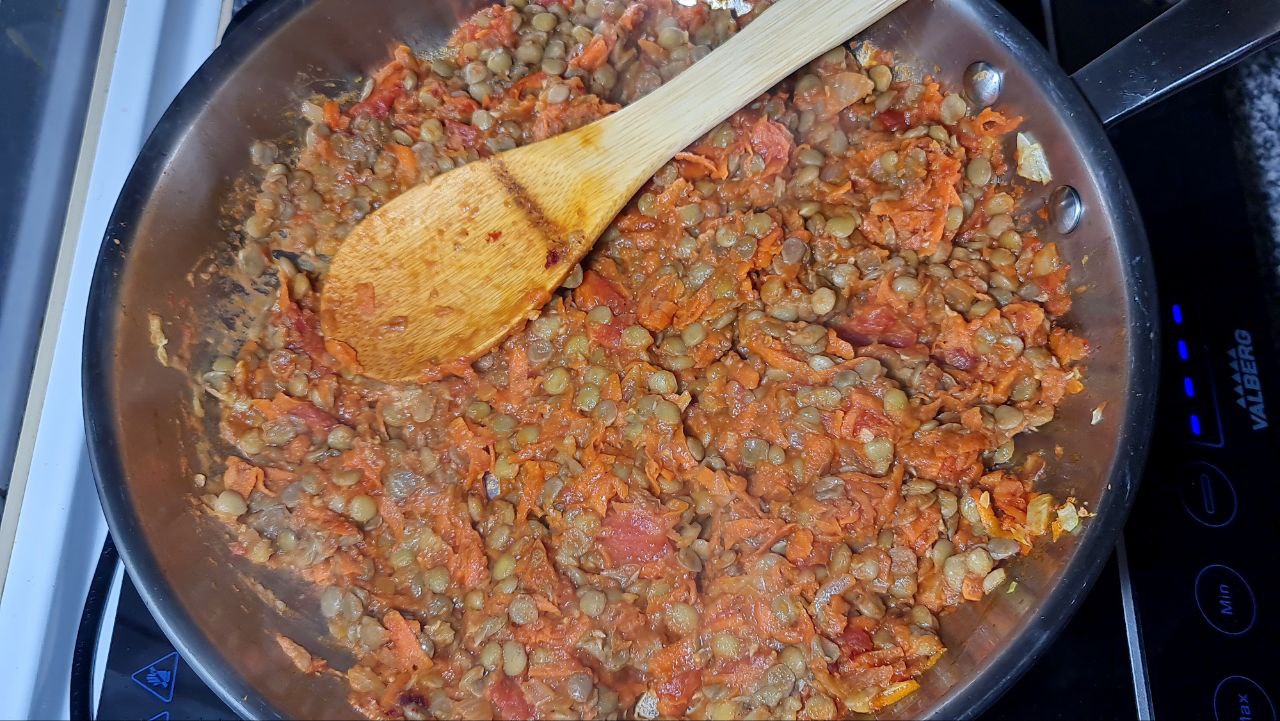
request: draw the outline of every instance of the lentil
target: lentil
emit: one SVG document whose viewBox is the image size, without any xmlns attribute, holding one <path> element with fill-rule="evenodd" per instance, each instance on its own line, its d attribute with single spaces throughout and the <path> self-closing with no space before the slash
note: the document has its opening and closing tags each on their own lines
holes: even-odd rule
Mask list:
<svg viewBox="0 0 1280 721">
<path fill-rule="evenodd" d="M 433 370 L 422 384 L 374 384 L 342 366 L 314 330 L 328 260 L 352 225 L 409 186 L 475 159 L 585 124 L 649 92 L 732 35 L 740 22 L 726 9 L 630 14 L 627 0 L 539 4 L 513 0 L 471 19 L 433 61 L 413 59 L 403 50 L 363 88 L 362 104 L 313 98 L 301 105 L 307 129 L 297 144 L 254 143 L 248 157 L 261 182 L 238 226 L 250 240 L 239 253 L 244 273 L 281 272 L 288 291 L 248 339 L 197 379 L 217 394 L 223 435 L 238 447 L 204 500 L 223 521 L 238 526 L 246 557 L 334 580 L 320 594 L 320 613 L 361 661 L 349 671 L 355 701 L 372 716 L 560 716 L 831 717 L 843 711 L 813 678 L 812 660 L 843 681 L 870 677 L 851 658 L 870 649 L 891 651 L 908 679 L 922 673 L 942 649 L 935 614 L 999 586 L 1022 545 L 987 533 L 991 516 L 1029 541 L 1048 532 L 1051 517 L 1081 522 L 1046 495 L 1019 490 L 998 502 L 976 481 L 995 468 L 1018 490 L 1038 481 L 1014 460 L 1014 432 L 1050 421 L 1063 394 L 1077 391 L 1086 344 L 1057 324 L 1070 305 L 1062 251 L 1015 224 L 1019 194 L 998 176 L 1013 123 L 993 108 L 972 119 L 964 99 L 905 67 L 895 70 L 838 47 L 717 128 L 659 171 L 529 324 L 473 364 Z M 835 583 L 860 630 L 790 645 L 795 628 L 826 629 L 822 587 Z M 850 709 L 872 714 L 894 686 L 854 680 Z M 749 656 L 763 673 L 745 687 L 732 687 L 729 665 Z M 707 663 L 680 676 L 667 650 L 678 648 Z M 661 690 L 682 679 L 697 684 L 687 707 Z M 569 663 L 573 673 L 545 684 L 535 669 Z M 412 678 L 404 692 L 383 697 L 385 679 Z M 870 122 L 835 121 L 829 101 Z M 407 673 L 419 651 L 432 658 L 432 670 Z M 979 409 L 986 434 L 959 417 Z M 1005 508 L 1028 508 L 1022 526 Z M 1039 317 L 1032 331 L 1013 320 Z"/>
</svg>

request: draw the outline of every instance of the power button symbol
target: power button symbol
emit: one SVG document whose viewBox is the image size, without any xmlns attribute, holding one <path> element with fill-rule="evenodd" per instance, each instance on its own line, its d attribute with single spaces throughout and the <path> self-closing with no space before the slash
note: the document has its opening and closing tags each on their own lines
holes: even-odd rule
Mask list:
<svg viewBox="0 0 1280 721">
<path fill-rule="evenodd" d="M 1195 520 L 1206 526 L 1214 528 L 1226 526 L 1234 520 L 1238 506 L 1236 493 L 1228 477 L 1218 467 L 1206 462 L 1194 462 L 1183 468 L 1181 472 L 1180 494 L 1184 507 Z"/>
</svg>

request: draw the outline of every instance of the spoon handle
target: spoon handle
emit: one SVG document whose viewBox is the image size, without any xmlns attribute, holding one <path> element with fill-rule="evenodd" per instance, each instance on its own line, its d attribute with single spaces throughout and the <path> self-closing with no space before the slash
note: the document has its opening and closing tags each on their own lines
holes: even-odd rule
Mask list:
<svg viewBox="0 0 1280 721">
<path fill-rule="evenodd" d="M 648 95 L 600 122 L 608 129 L 608 146 L 615 148 L 644 148 L 645 161 L 654 164 L 638 174 L 647 177 L 674 155 L 736 111 L 812 59 L 853 37 L 900 5 L 906 0 L 780 0 L 720 47 Z"/>
</svg>

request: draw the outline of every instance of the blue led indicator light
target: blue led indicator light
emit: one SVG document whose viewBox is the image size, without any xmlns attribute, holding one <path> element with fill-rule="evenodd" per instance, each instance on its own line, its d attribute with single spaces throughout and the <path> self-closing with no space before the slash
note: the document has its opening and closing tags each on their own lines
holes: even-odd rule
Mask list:
<svg viewBox="0 0 1280 721">
<path fill-rule="evenodd" d="M 1177 340 L 1177 351 L 1180 358 L 1184 361 L 1189 360 L 1189 354 L 1188 349 L 1186 343 L 1182 340 Z"/>
<path fill-rule="evenodd" d="M 1173 304 L 1171 309 L 1172 311 L 1172 317 L 1175 324 L 1182 324 L 1183 320 L 1183 316 L 1181 307 L 1177 304 Z"/>
<path fill-rule="evenodd" d="M 1199 416 L 1193 413 L 1190 417 L 1190 427 L 1191 431 L 1194 436 L 1200 436 L 1202 431 Z"/>
<path fill-rule="evenodd" d="M 1184 392 L 1187 397 L 1194 398 L 1195 394 L 1193 382 L 1190 377 L 1184 377 L 1183 382 Z"/>
</svg>

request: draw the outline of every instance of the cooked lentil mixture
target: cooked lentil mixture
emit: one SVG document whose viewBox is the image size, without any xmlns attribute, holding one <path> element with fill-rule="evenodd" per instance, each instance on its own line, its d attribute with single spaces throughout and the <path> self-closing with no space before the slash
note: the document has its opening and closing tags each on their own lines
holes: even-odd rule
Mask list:
<svg viewBox="0 0 1280 721">
<path fill-rule="evenodd" d="M 431 60 L 401 47 L 350 101 L 316 98 L 301 107 L 308 129 L 291 156 L 265 141 L 250 149 L 260 185 L 241 225 L 243 270 L 279 277 L 278 299 L 233 357 L 219 357 L 199 381 L 218 400 L 226 466 L 205 488 L 207 507 L 233 528 L 235 550 L 254 561 L 290 569 L 318 585 L 318 611 L 359 661 L 345 671 L 354 705 L 373 718 L 832 718 L 874 711 L 909 695 L 944 651 L 938 617 L 1005 584 L 1004 560 L 1029 552 L 1036 538 L 1078 528 L 1077 508 L 1033 489 L 1045 462 L 1014 451 L 1017 436 L 1051 421 L 1063 396 L 1078 392 L 1087 343 L 1055 323 L 1071 304 L 1059 251 L 1029 229 L 1009 155 L 1019 119 L 979 108 L 867 44 L 834 49 L 715 129 L 658 172 L 539 315 L 475 363 L 425 369 L 417 384 L 386 385 L 353 374 L 349 351 L 321 337 L 317 313 L 328 260 L 354 223 L 406 188 L 465 163 L 586 124 L 657 88 L 759 15 L 660 0 L 559 0 L 543 6 L 511 0 L 473 16 Z"/>
</svg>

